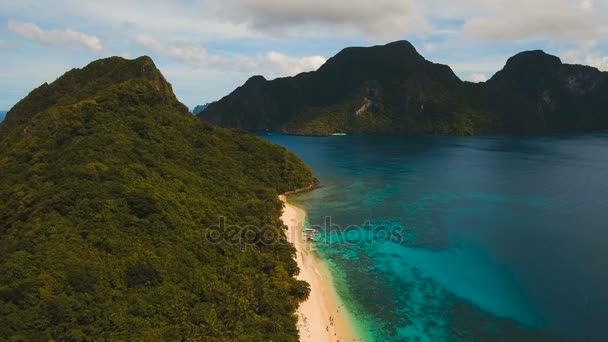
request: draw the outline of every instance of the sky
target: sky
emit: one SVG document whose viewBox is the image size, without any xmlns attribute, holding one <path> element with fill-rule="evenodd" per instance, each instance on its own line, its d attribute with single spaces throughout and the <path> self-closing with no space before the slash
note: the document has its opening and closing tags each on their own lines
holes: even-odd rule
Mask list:
<svg viewBox="0 0 608 342">
<path fill-rule="evenodd" d="M 231 0 L 107 0 L 99 1 L 77 0 L 0 0 L 0 110 L 8 109 L 42 83 L 51 82 L 70 69 L 83 67 L 93 60 L 115 55 L 129 58 L 150 55 L 173 87 L 179 99 L 190 107 L 220 99 L 254 75 L 262 75 L 269 79 L 314 70 L 345 47 L 385 44 L 397 40 L 409 40 L 425 58 L 431 61 L 450 65 L 461 79 L 478 82 L 486 80 L 503 67 L 509 57 L 521 51 L 539 49 L 558 56 L 565 62 L 591 65 L 608 72 L 608 0 Z"/>
</svg>

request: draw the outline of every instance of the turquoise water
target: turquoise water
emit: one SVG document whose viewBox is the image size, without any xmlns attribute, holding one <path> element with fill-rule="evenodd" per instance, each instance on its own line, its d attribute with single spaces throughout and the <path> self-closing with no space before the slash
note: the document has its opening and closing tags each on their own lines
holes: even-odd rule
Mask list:
<svg viewBox="0 0 608 342">
<path fill-rule="evenodd" d="M 295 152 L 311 166 L 324 188 L 291 198 L 308 212 L 308 225 L 317 227 L 322 234 L 315 246 L 335 274 L 339 293 L 355 317 L 358 325 L 378 341 L 439 341 L 604 340 L 604 330 L 608 323 L 608 155 L 608 133 L 591 135 L 542 137 L 401 137 L 355 136 L 322 138 L 273 135 L 264 137 Z"/>
</svg>

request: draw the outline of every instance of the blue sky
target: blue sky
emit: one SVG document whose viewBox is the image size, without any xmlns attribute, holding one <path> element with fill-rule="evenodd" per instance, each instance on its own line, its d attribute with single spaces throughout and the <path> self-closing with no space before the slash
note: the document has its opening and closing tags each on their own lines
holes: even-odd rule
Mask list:
<svg viewBox="0 0 608 342">
<path fill-rule="evenodd" d="M 373 0 L 134 0 L 74 1 L 0 0 L 0 110 L 8 109 L 34 88 L 45 82 L 51 82 L 68 70 L 84 66 L 93 60 L 113 55 L 133 58 L 143 55 L 150 55 L 173 86 L 179 99 L 190 107 L 221 98 L 255 74 L 261 74 L 268 78 L 293 75 L 302 71 L 314 70 L 344 47 L 376 45 L 402 39 L 410 40 L 422 55 L 432 61 L 449 65 L 462 79 L 480 81 L 490 77 L 503 66 L 507 58 L 522 50 L 541 49 L 559 56 L 566 62 L 592 65 L 608 71 L 608 0 Z"/>
</svg>

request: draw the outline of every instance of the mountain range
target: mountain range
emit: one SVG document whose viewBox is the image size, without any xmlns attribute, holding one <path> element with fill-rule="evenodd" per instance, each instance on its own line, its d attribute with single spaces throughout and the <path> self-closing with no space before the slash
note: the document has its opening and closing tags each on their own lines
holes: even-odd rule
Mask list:
<svg viewBox="0 0 608 342">
<path fill-rule="evenodd" d="M 311 171 L 291 152 L 248 133 L 216 127 L 197 119 L 177 100 L 169 84 L 148 56 L 132 60 L 115 57 L 93 62 L 82 69 L 71 70 L 51 84 L 43 84 L 13 107 L 0 127 L 0 317 L 0 341 L 48 340 L 61 341 L 111 340 L 186 341 L 298 341 L 295 309 L 309 295 L 309 285 L 293 278 L 298 271 L 293 246 L 286 240 L 278 194 L 308 186 L 312 181 Z"/>
<path fill-rule="evenodd" d="M 540 51 L 526 51 L 511 57 L 503 68 L 485 83 L 474 83 L 461 81 L 448 66 L 427 61 L 408 41 L 399 41 L 382 46 L 346 48 L 330 59 L 316 71 L 270 81 L 261 76 L 253 76 L 243 85 L 198 115 L 201 119 L 223 126 L 255 131 L 262 130 L 282 131 L 290 134 L 325 135 L 336 133 L 420 133 L 466 135 L 499 133 L 518 134 L 533 134 L 570 131 L 588 131 L 608 128 L 608 74 L 590 66 L 563 64 L 559 58 Z"/>
<path fill-rule="evenodd" d="M 207 109 L 210 104 L 211 103 L 207 103 L 203 105 L 197 105 L 192 111 L 193 114 L 197 115 L 201 113 L 205 110 Z"/>
</svg>

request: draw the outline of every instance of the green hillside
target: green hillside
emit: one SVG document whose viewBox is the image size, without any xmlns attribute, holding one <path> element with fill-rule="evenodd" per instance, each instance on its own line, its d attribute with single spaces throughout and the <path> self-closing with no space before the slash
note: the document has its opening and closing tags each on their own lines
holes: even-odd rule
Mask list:
<svg viewBox="0 0 608 342">
<path fill-rule="evenodd" d="M 448 66 L 430 62 L 420 55 L 409 42 L 399 41 L 387 45 L 364 48 L 346 48 L 316 71 L 269 81 L 260 76 L 254 76 L 228 96 L 210 105 L 199 117 L 222 126 L 253 130 L 276 130 L 294 134 L 325 135 L 341 132 L 352 133 L 421 133 L 467 135 L 493 133 L 512 133 L 519 134 L 608 129 L 608 74 L 591 67 L 563 64 L 558 58 L 539 51 L 524 52 L 510 59 L 505 67 L 486 83 L 477 84 L 461 81 Z"/>
<path fill-rule="evenodd" d="M 0 340 L 110 340 L 297 341 L 295 308 L 310 292 L 307 284 L 293 279 L 298 270 L 293 257 L 294 250 L 284 237 L 277 194 L 309 185 L 312 180 L 311 171 L 294 154 L 247 133 L 215 127 L 197 120 L 179 100 L 149 57 L 134 59 L 110 58 L 94 62 L 84 68 L 72 70 L 51 84 L 39 87 L 14 107 L 0 126 L 0 331 Z M 252 227 L 246 235 L 235 227 Z"/>
</svg>

